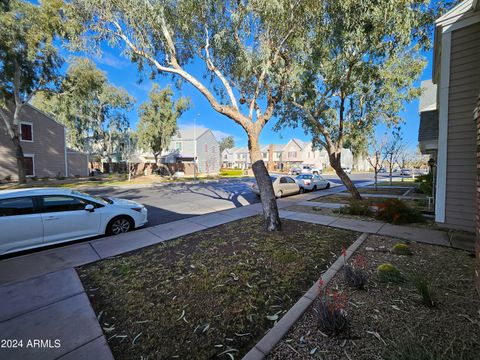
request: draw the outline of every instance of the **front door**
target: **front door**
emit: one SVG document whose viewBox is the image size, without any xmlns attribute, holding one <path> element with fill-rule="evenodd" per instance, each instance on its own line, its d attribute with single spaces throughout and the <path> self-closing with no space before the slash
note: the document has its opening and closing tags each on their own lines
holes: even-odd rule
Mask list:
<svg viewBox="0 0 480 360">
<path fill-rule="evenodd" d="M 33 201 L 32 197 L 18 197 L 0 200 L 0 255 L 9 252 L 21 249 L 40 245 L 43 241 L 43 227 L 41 214 L 35 213 Z"/>
<path fill-rule="evenodd" d="M 90 212 L 85 210 L 85 206 L 90 203 L 83 199 L 71 196 L 63 195 L 49 195 L 42 197 L 42 216 L 44 228 L 44 242 L 47 243 L 70 240 L 98 235 L 101 219 L 101 215 L 99 211 Z"/>
</svg>

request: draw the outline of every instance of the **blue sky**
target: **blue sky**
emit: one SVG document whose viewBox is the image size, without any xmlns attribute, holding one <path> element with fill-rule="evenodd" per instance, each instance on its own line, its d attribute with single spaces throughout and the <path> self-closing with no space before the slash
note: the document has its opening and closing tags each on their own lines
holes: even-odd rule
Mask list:
<svg viewBox="0 0 480 360">
<path fill-rule="evenodd" d="M 193 107 L 183 114 L 179 121 L 179 126 L 192 126 L 195 120 L 197 126 L 207 127 L 213 130 L 217 137 L 234 135 L 236 146 L 247 146 L 247 140 L 244 130 L 231 120 L 213 110 L 210 105 L 200 92 L 188 83 L 184 83 L 181 90 L 175 88 L 176 79 L 169 76 L 158 76 L 155 80 L 162 88 L 170 84 L 177 97 L 186 96 L 190 97 Z M 98 67 L 104 71 L 112 83 L 126 89 L 137 101 L 136 105 L 129 115 L 131 126 L 134 130 L 138 120 L 137 109 L 140 104 L 146 100 L 153 83 L 149 78 L 147 73 L 139 74 L 136 65 L 120 54 L 120 49 L 103 46 L 101 55 L 76 54 L 74 55 L 87 56 L 94 60 Z M 404 120 L 403 133 L 404 141 L 411 150 L 417 147 L 417 135 L 419 122 L 418 107 L 418 99 L 405 105 L 405 110 L 400 114 Z M 295 137 L 309 142 L 310 138 L 301 128 L 293 129 L 289 128 L 276 133 L 272 129 L 276 122 L 276 118 L 272 118 L 263 131 L 260 140 L 262 144 L 275 143 L 286 143 L 290 138 Z M 431 52 L 425 54 L 428 64 L 416 85 L 418 86 L 421 80 L 430 79 L 432 70 L 431 65 Z M 203 65 L 194 63 L 191 67 L 196 77 L 201 79 Z M 382 135 L 389 130 L 384 126 L 379 126 L 376 131 L 378 137 Z M 61 51 L 64 55 L 68 56 L 67 52 Z"/>
</svg>

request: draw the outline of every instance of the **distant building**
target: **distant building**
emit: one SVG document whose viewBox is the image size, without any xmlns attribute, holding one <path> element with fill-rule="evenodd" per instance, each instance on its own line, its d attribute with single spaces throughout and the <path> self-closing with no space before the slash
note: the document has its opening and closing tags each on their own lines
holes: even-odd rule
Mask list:
<svg viewBox="0 0 480 360">
<path fill-rule="evenodd" d="M 29 104 L 25 104 L 21 113 L 20 130 L 20 139 L 25 161 L 27 177 L 47 177 L 52 178 L 58 176 L 88 176 L 88 158 L 87 154 L 68 148 L 66 144 L 66 130 L 65 126 L 59 123 L 49 116 Z M 7 131 L 6 124 L 2 120 L 0 123 L 0 180 L 8 176 L 14 179 L 18 179 L 18 171 L 15 153 L 15 148 Z M 12 109 L 3 109 L 11 119 L 13 115 Z"/>
<path fill-rule="evenodd" d="M 174 137 L 172 137 L 169 148 L 162 153 L 161 159 L 161 163 L 166 164 L 182 164 L 193 169 L 196 155 L 197 172 L 202 174 L 209 175 L 218 174 L 220 169 L 220 145 L 210 129 L 202 128 L 187 128 L 185 129 L 180 129 Z M 184 171 L 186 175 L 191 175 L 190 171 Z"/>
<path fill-rule="evenodd" d="M 306 142 L 293 138 L 285 144 L 275 144 L 265 145 L 261 147 L 262 158 L 268 169 L 270 160 L 273 164 L 273 168 L 270 168 L 271 171 L 280 171 L 287 170 L 292 167 L 307 164 L 322 169 L 324 169 L 329 166 L 329 158 L 326 149 L 317 149 L 313 148 L 312 142 Z M 246 169 L 251 168 L 251 163 L 248 148 L 244 147 L 239 147 L 235 148 L 222 150 L 222 167 Z M 341 160 L 342 166 L 352 168 L 353 164 L 353 157 L 352 152 L 348 149 L 342 149 Z M 269 152 L 273 152 L 272 156 Z"/>
</svg>

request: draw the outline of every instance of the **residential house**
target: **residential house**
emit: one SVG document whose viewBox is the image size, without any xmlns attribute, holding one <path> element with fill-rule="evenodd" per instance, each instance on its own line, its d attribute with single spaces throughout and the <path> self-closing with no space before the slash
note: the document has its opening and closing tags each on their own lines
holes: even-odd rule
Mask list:
<svg viewBox="0 0 480 360">
<path fill-rule="evenodd" d="M 432 82 L 422 84 L 427 90 L 421 98 L 419 140 L 421 151 L 436 160 L 435 197 L 435 222 L 450 228 L 474 232 L 477 210 L 475 202 L 476 186 L 476 126 L 473 113 L 480 91 L 480 0 L 465 0 L 435 21 L 435 32 L 433 74 Z"/>
<path fill-rule="evenodd" d="M 186 175 L 193 175 L 193 170 L 194 160 L 196 156 L 197 169 L 199 173 L 209 175 L 218 174 L 220 169 L 220 145 L 210 129 L 204 128 L 185 128 L 179 130 L 176 135 L 172 137 L 169 148 L 162 153 L 161 162 L 165 164 L 176 164 L 185 166 L 183 170 Z"/>
<path fill-rule="evenodd" d="M 59 176 L 88 176 L 88 157 L 86 154 L 70 149 L 66 145 L 66 128 L 49 116 L 27 103 L 23 109 L 21 115 L 20 129 L 21 135 L 21 143 L 24 154 L 27 176 L 32 177 L 47 177 L 51 178 Z M 8 176 L 13 179 L 18 178 L 18 172 L 15 154 L 15 149 L 4 122 L 0 122 L 0 178 L 3 179 Z M 12 107 L 4 110 L 10 118 L 13 118 L 13 112 Z"/>
<path fill-rule="evenodd" d="M 234 168 L 237 166 L 236 163 L 236 159 L 235 152 L 240 148 L 236 147 L 231 148 L 223 150 L 221 155 L 222 157 L 222 167 L 225 168 Z"/>
<path fill-rule="evenodd" d="M 277 144 L 272 144 L 268 145 L 262 146 L 261 150 L 262 154 L 262 158 L 265 164 L 270 171 L 281 171 L 284 169 L 283 156 L 283 145 Z M 271 168 L 268 167 L 271 166 Z"/>
</svg>

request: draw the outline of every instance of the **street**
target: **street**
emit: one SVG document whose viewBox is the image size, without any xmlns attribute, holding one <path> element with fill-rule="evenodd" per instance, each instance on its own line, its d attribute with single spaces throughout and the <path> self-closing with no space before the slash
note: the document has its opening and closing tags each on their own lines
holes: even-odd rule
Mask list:
<svg viewBox="0 0 480 360">
<path fill-rule="evenodd" d="M 176 184 L 123 189 L 121 188 L 87 189 L 83 191 L 93 194 L 128 199 L 144 204 L 149 210 L 147 226 L 152 226 L 203 214 L 251 204 L 259 202 L 259 198 L 249 190 L 249 186 L 254 180 L 241 180 L 221 180 L 217 182 L 193 184 L 189 185 L 176 185 Z M 351 179 L 356 183 L 373 180 L 373 173 L 365 173 L 357 174 L 350 174 Z M 333 183 L 341 184 L 340 179 L 334 174 L 322 176 Z M 385 178 L 387 174 L 384 174 L 378 178 Z"/>
</svg>

